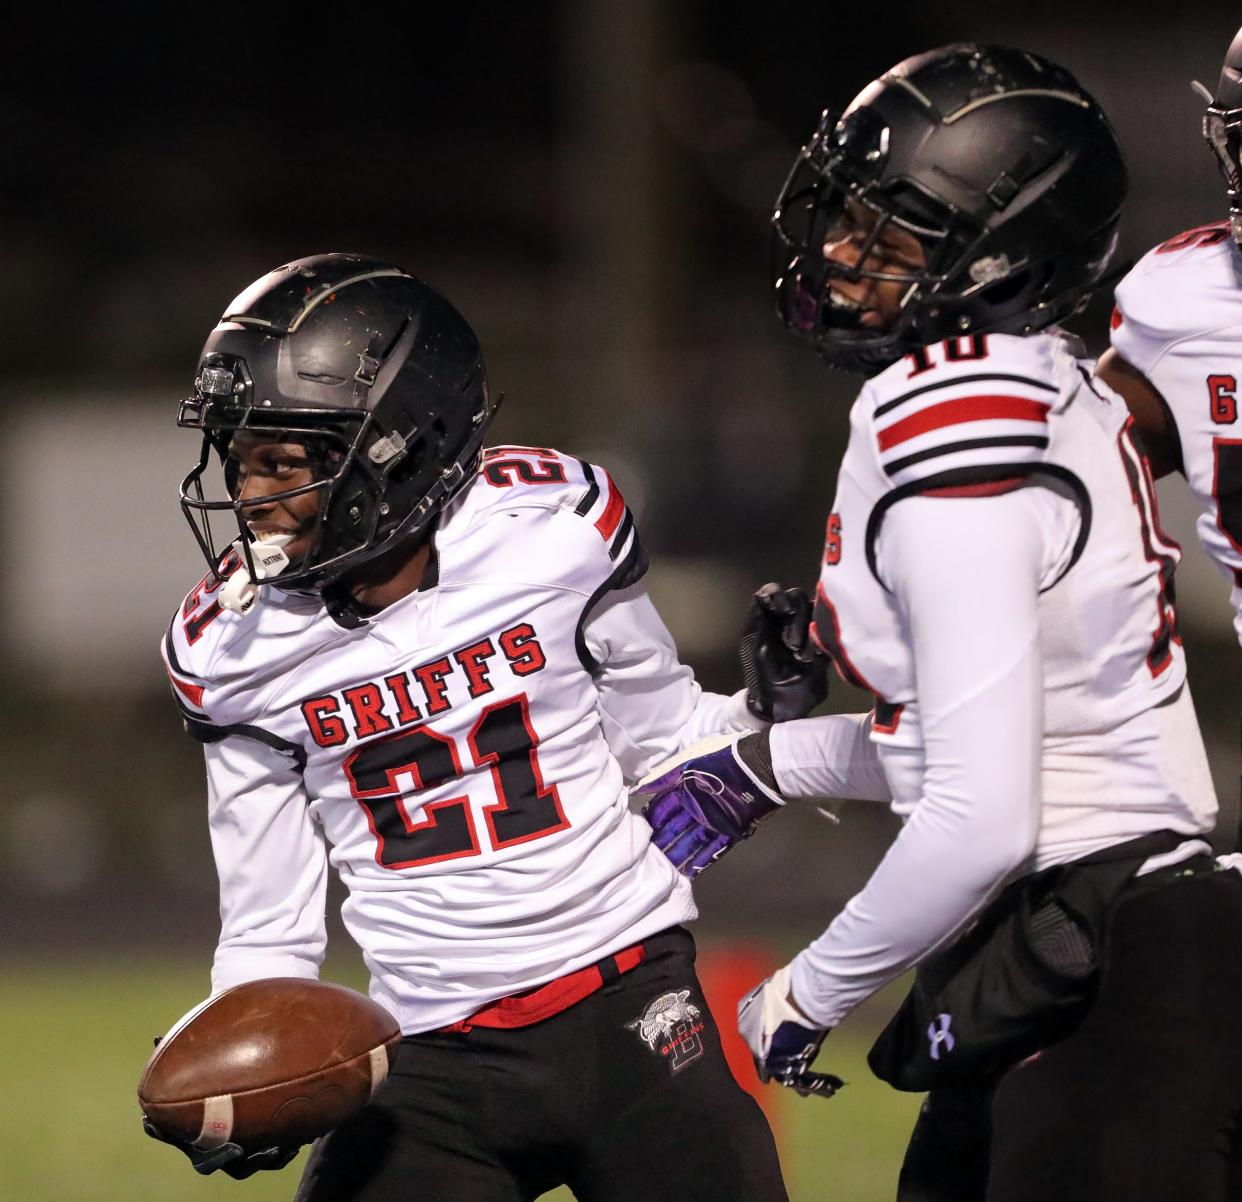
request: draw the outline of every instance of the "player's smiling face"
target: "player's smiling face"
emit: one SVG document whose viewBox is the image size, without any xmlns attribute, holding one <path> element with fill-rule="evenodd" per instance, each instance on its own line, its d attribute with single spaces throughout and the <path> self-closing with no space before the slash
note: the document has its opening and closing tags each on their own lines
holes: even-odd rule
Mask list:
<svg viewBox="0 0 1242 1202">
<path fill-rule="evenodd" d="M 267 434 L 250 430 L 237 430 L 231 439 L 228 454 L 231 471 L 237 475 L 233 491 L 235 500 L 246 502 L 245 519 L 250 530 L 260 541 L 272 541 L 280 545 L 291 562 L 295 562 L 310 549 L 324 494 L 322 489 L 312 489 L 294 496 L 268 501 L 269 497 L 313 484 L 322 479 L 322 465 L 310 456 L 304 443 L 287 440 L 279 434 Z"/>
<path fill-rule="evenodd" d="M 890 221 L 886 223 L 870 249 L 865 246 L 880 217 L 879 213 L 856 199 L 846 198 L 841 216 L 829 231 L 822 248 L 824 260 L 845 268 L 910 276 L 920 272 L 926 267 L 926 255 L 923 246 L 913 234 Z M 857 311 L 860 325 L 869 329 L 883 330 L 892 324 L 900 312 L 900 301 L 909 286 L 908 282 L 864 278 L 856 279 L 832 278 L 827 298 L 829 304 Z"/>
</svg>

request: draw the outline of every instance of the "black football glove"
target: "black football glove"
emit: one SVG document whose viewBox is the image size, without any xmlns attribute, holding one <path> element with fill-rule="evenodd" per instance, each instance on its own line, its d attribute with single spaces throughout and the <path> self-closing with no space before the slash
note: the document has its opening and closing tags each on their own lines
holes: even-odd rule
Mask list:
<svg viewBox="0 0 1242 1202">
<path fill-rule="evenodd" d="M 805 717 L 813 708 L 823 702 L 828 695 L 827 658 L 810 642 L 809 633 L 813 607 L 810 597 L 800 587 L 786 589 L 775 583 L 767 583 L 754 594 L 747 623 L 739 647 L 739 652 L 747 694 L 747 706 L 751 713 L 765 721 L 778 722 Z"/>
<path fill-rule="evenodd" d="M 246 1179 L 258 1171 L 283 1169 L 298 1154 L 299 1148 L 270 1147 L 248 1155 L 238 1144 L 228 1142 L 209 1150 L 201 1150 L 188 1143 L 171 1137 L 159 1130 L 148 1118 L 143 1117 L 143 1131 L 153 1138 L 171 1145 L 185 1153 L 198 1173 L 206 1175 L 220 1169 L 233 1179 Z"/>
</svg>

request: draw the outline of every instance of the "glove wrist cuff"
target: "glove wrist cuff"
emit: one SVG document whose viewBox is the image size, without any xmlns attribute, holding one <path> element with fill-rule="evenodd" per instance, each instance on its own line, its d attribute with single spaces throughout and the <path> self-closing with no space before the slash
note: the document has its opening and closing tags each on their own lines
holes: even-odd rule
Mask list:
<svg viewBox="0 0 1242 1202">
<path fill-rule="evenodd" d="M 785 804 L 786 799 L 780 790 L 773 763 L 770 732 L 765 730 L 739 739 L 733 744 L 734 757 L 742 769 L 769 799 L 780 805 Z"/>
</svg>

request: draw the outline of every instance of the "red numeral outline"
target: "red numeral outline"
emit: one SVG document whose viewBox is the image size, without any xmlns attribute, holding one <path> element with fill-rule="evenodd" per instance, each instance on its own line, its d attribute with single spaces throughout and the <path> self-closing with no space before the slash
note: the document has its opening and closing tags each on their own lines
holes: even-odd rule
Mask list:
<svg viewBox="0 0 1242 1202">
<path fill-rule="evenodd" d="M 469 734 L 468 743 L 476 766 L 489 766 L 498 801 L 483 808 L 491 845 L 498 850 L 546 836 L 569 827 L 555 785 L 544 785 L 536 750 L 539 740 L 531 725 L 527 698 L 523 693 L 515 697 L 487 706 Z M 506 792 L 504 754 L 503 749 L 487 751 L 480 747 L 479 740 L 489 726 L 495 731 L 498 725 L 495 716 L 504 710 L 505 725 L 512 726 L 515 716 L 524 728 L 527 756 L 524 764 L 516 764 L 516 756 L 510 757 L 509 764 L 529 771 L 534 797 L 518 796 L 525 812 L 519 815 Z M 507 816 L 523 818 L 527 824 L 552 819 L 548 824 L 505 838 L 497 831 L 497 823 Z M 529 782 L 521 781 L 519 789 Z"/>
<path fill-rule="evenodd" d="M 481 854 L 482 849 L 468 794 L 429 803 L 422 808 L 423 820 L 416 822 L 409 816 L 417 794 L 463 776 L 462 765 L 455 741 L 423 724 L 366 742 L 347 757 L 343 767 L 353 796 L 363 808 L 376 843 L 375 861 L 386 869 L 399 870 Z M 530 721 L 528 697 L 523 693 L 486 707 L 466 738 L 476 768 L 489 768 L 497 800 L 483 807 L 490 847 L 497 851 L 569 828 L 556 786 L 545 783 L 537 756 L 538 737 Z M 388 844 L 395 838 L 450 845 L 425 854 L 402 856 Z M 442 759 L 447 752 L 448 773 L 442 769 L 429 779 L 423 778 L 428 755 Z M 414 789 L 403 793 L 397 778 L 409 774 Z M 499 823 L 518 830 L 508 836 L 497 829 Z M 388 744 L 400 742 L 401 746 L 389 753 Z M 452 819 L 447 828 L 441 819 Z"/>
<path fill-rule="evenodd" d="M 824 563 L 829 566 L 834 566 L 840 562 L 842 552 L 841 521 L 839 514 L 833 513 L 828 516 L 826 526 Z"/>
<path fill-rule="evenodd" d="M 411 818 L 405 801 L 419 792 L 460 776 L 462 770 L 459 756 L 454 741 L 423 725 L 365 744 L 346 759 L 344 768 L 352 794 L 365 811 L 371 831 L 377 842 L 375 858 L 382 867 L 398 870 L 479 854 L 480 845 L 468 797 L 464 795 L 428 804 L 423 809 L 424 819 L 416 823 Z M 390 742 L 412 743 L 428 738 L 448 752 L 453 776 L 425 781 L 419 766 L 417 753 L 408 760 L 384 769 L 385 783 L 377 787 L 363 788 L 358 782 L 355 766 L 360 758 L 374 758 L 374 749 Z M 468 840 L 465 844 L 442 852 L 396 860 L 385 859 L 386 841 L 382 828 L 387 817 L 377 812 L 374 801 L 390 802 L 404 829 L 404 835 L 412 839 L 441 830 L 440 817 L 460 813 Z M 408 774 L 414 783 L 413 793 L 405 794 L 400 791 L 396 778 Z"/>
<path fill-rule="evenodd" d="M 1177 618 L 1172 596 L 1173 573 L 1180 556 L 1180 546 L 1160 529 L 1157 499 L 1148 463 L 1139 450 L 1133 436 L 1134 419 L 1128 418 L 1118 436 L 1118 448 L 1139 516 L 1144 554 L 1147 561 L 1158 565 L 1156 605 L 1158 618 L 1147 660 L 1152 677 L 1159 676 L 1172 663 L 1172 644 L 1182 642 L 1177 630 Z"/>
<path fill-rule="evenodd" d="M 1229 374 L 1212 374 L 1207 377 L 1207 384 L 1209 395 L 1210 417 L 1215 424 L 1234 424 L 1237 419 L 1237 378 Z"/>
</svg>

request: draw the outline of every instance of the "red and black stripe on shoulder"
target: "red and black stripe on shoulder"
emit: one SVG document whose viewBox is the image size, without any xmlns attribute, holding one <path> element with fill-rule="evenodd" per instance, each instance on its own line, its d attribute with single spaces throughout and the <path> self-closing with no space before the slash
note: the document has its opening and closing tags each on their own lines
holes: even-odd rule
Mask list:
<svg viewBox="0 0 1242 1202">
<path fill-rule="evenodd" d="M 898 484 L 955 466 L 975 465 L 1003 458 L 1016 462 L 1039 461 L 1048 445 L 1048 415 L 1058 399 L 1058 388 L 1049 381 L 1018 373 L 991 372 L 956 375 L 920 386 L 878 403 L 872 414 L 876 449 L 883 472 Z"/>
<path fill-rule="evenodd" d="M 615 562 L 629 549 L 629 544 L 637 539 L 633 516 L 612 476 L 604 469 L 597 469 L 584 460 L 578 460 L 588 487 L 573 510 L 577 515 L 592 521 L 595 528 L 608 547 L 609 558 Z"/>
</svg>

